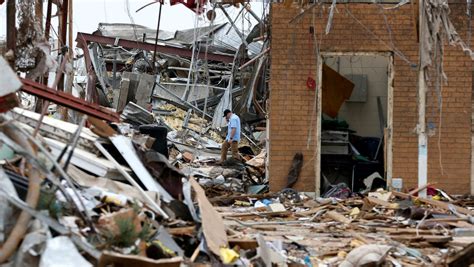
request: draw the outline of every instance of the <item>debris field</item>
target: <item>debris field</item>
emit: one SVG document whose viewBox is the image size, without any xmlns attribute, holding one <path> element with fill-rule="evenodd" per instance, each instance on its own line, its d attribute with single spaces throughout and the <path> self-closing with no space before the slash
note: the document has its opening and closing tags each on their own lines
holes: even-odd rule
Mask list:
<svg viewBox="0 0 474 267">
<path fill-rule="evenodd" d="M 380 119 L 365 135 L 347 113 L 349 103 L 366 103 L 371 74 L 344 75 L 339 68 L 345 58 L 321 65 L 321 78 L 308 74 L 307 90 L 317 90 L 320 80 L 328 96 L 321 108 L 320 143 L 321 187 L 296 190 L 302 170 L 316 161 L 297 151 L 288 163 L 284 188 L 270 187 L 269 161 L 279 153 L 270 154 L 269 120 L 270 70 L 280 63 L 271 60 L 272 35 L 269 10 L 273 4 L 299 7 L 301 12 L 294 20 L 307 16 L 315 7 L 326 6 L 330 19 L 325 22 L 326 34 L 331 31 L 336 2 L 263 1 L 258 3 L 245 1 L 181 1 L 144 3 L 135 13 L 152 8 L 159 9 L 157 29 L 132 23 L 99 23 L 96 32 L 73 32 L 76 23 L 72 0 L 52 1 L 0 0 L 0 7 L 6 6 L 7 40 L 0 42 L 0 264 L 4 266 L 288 266 L 469 266 L 474 264 L 474 196 L 451 194 L 421 178 L 417 188 L 406 188 L 402 178 L 387 178 L 386 155 L 387 121 L 381 96 L 375 98 L 373 115 Z M 196 18 L 195 28 L 170 31 L 159 28 L 163 5 L 184 5 Z M 446 30 L 454 27 L 448 19 L 448 1 L 420 0 L 427 14 L 437 14 L 432 21 L 419 23 L 424 27 L 443 22 Z M 310 27 L 309 45 L 317 45 L 318 37 Z M 429 41 L 437 47 L 442 44 L 441 37 L 432 35 Z M 232 150 L 232 156 L 222 149 L 224 145 Z M 238 117 L 238 128 L 232 123 Z M 364 171 L 355 170 L 363 164 Z"/>
</svg>

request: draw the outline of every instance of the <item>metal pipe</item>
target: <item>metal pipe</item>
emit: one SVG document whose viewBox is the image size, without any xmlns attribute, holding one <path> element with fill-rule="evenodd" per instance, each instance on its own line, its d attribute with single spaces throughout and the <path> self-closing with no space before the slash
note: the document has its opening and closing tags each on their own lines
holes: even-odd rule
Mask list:
<svg viewBox="0 0 474 267">
<path fill-rule="evenodd" d="M 68 9 L 68 0 L 62 0 L 62 4 L 59 8 L 59 12 L 60 20 L 59 25 L 58 25 L 60 30 L 59 31 L 60 35 L 59 38 L 60 46 L 65 46 L 67 43 L 67 35 Z"/>
<path fill-rule="evenodd" d="M 43 30 L 43 26 L 42 22 L 43 18 L 43 0 L 35 0 L 35 15 L 37 24 L 39 25 L 41 30 Z"/>
<path fill-rule="evenodd" d="M 255 13 L 251 8 L 251 5 L 247 3 L 248 4 L 244 4 L 246 5 L 244 6 L 247 11 L 253 16 L 255 20 L 257 20 L 259 24 L 262 24 L 262 21 Z"/>
<path fill-rule="evenodd" d="M 74 50 L 73 49 L 73 0 L 69 0 L 67 14 L 68 12 L 68 45 L 69 47 L 68 60 L 72 67 L 73 67 Z M 70 71 L 67 75 L 66 85 L 64 89 L 65 92 L 68 93 L 72 94 L 73 81 L 74 77 L 74 71 Z M 65 121 L 69 121 L 68 110 L 65 106 L 62 113 L 62 119 Z"/>
<path fill-rule="evenodd" d="M 246 41 L 244 36 L 237 27 L 232 21 L 231 17 L 229 15 L 223 6 L 219 4 L 219 8 L 223 11 L 224 14 L 231 24 L 234 29 L 241 39 L 243 44 L 246 46 L 248 46 L 248 43 Z"/>
<path fill-rule="evenodd" d="M 139 191 L 143 198 L 147 201 L 151 208 L 162 215 L 165 219 L 169 219 L 169 215 L 163 210 L 161 208 L 141 187 L 123 168 L 115 159 L 99 142 L 95 141 L 94 143 L 95 145 L 104 156 L 114 164 L 117 169 L 127 180 L 129 182 Z"/>
<path fill-rule="evenodd" d="M 153 72 L 155 73 L 156 54 L 157 51 L 156 51 L 158 43 L 159 33 L 160 25 L 162 10 L 162 3 L 159 3 L 159 11 L 157 25 L 156 33 L 155 42 L 154 50 L 152 63 L 153 65 Z"/>
<path fill-rule="evenodd" d="M 264 51 L 257 55 L 253 58 L 245 63 L 239 67 L 239 71 L 245 68 L 254 62 L 259 58 L 261 57 L 270 51 L 270 47 L 268 47 L 268 48 L 264 50 Z"/>
<path fill-rule="evenodd" d="M 47 12 L 45 26 L 45 38 L 47 42 L 49 42 L 50 32 L 51 25 L 52 7 L 52 0 L 48 0 L 47 8 Z"/>
<path fill-rule="evenodd" d="M 67 32 L 68 26 L 67 28 L 68 10 L 68 0 L 63 0 L 62 4 L 60 7 L 60 13 L 59 32 L 60 36 L 59 37 L 59 48 L 64 47 L 67 45 Z M 60 91 L 64 91 L 64 75 L 59 76 L 59 81 L 57 85 L 57 90 Z M 62 53 L 62 61 L 63 61 L 67 60 L 66 53 Z"/>
<path fill-rule="evenodd" d="M 16 47 L 16 1 L 14 0 L 7 0 L 7 4 L 6 8 L 7 13 L 7 17 L 6 21 L 7 25 L 7 51 L 11 49 L 11 50 L 15 51 Z"/>
</svg>

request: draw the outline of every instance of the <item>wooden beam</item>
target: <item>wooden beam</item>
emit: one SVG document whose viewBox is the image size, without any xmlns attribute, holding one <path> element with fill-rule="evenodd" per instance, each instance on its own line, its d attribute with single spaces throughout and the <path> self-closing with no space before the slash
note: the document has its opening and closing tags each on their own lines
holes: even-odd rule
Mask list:
<svg viewBox="0 0 474 267">
<path fill-rule="evenodd" d="M 374 197 L 367 197 L 366 199 L 371 203 L 377 205 L 382 206 L 389 209 L 399 209 L 399 204 L 397 203 L 391 203 L 387 201 L 382 200 Z"/>
<path fill-rule="evenodd" d="M 42 30 L 44 29 L 43 22 L 43 0 L 36 0 L 35 3 L 35 15 L 37 22 Z"/>
<path fill-rule="evenodd" d="M 447 262 L 449 267 L 458 267 L 469 266 L 474 263 L 474 243 L 471 243 L 470 245 L 466 247 L 461 251 L 453 256 L 449 258 Z"/>
<path fill-rule="evenodd" d="M 14 51 L 16 47 L 16 1 L 14 0 L 7 0 L 7 4 L 6 9 L 7 13 L 7 17 L 6 21 L 7 25 L 7 51 L 10 50 L 10 49 Z"/>
<path fill-rule="evenodd" d="M 463 207 L 458 206 L 448 202 L 444 202 L 431 199 L 428 199 L 420 197 L 414 197 L 412 198 L 416 199 L 425 204 L 428 204 L 445 210 L 448 211 L 450 210 L 448 206 L 453 205 L 457 212 L 467 215 L 471 215 L 470 216 L 474 215 L 474 212 L 467 209 Z M 393 195 L 399 197 L 406 199 L 413 197 L 408 194 L 394 191 L 392 191 Z"/>
<path fill-rule="evenodd" d="M 347 218 L 343 215 L 335 211 L 328 211 L 326 214 L 327 217 L 331 219 L 339 222 L 345 224 L 350 224 L 351 222 L 351 220 Z"/>
</svg>

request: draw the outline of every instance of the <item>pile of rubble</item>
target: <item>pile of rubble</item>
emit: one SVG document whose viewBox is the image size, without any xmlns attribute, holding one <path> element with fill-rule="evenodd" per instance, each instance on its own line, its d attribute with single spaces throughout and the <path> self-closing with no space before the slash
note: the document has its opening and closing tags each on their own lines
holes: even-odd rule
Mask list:
<svg viewBox="0 0 474 267">
<path fill-rule="evenodd" d="M 265 150 L 256 156 L 244 155 L 250 160 L 240 163 L 231 161 L 221 166 L 215 164 L 214 139 L 182 127 L 167 134 L 171 148 L 168 155 L 159 143 L 161 130 L 158 126 L 141 125 L 137 128 L 125 122 L 109 124 L 91 117 L 76 125 L 45 117 L 39 125 L 40 114 L 16 108 L 1 117 L 2 165 L 0 176 L 1 231 L 4 244 L 1 249 L 2 260 L 25 266 L 55 266 L 59 262 L 68 266 L 117 265 L 178 266 L 195 264 L 253 266 L 291 265 L 302 266 L 436 266 L 441 265 L 460 266 L 472 260 L 474 239 L 473 198 L 455 198 L 435 189 L 435 197 L 429 199 L 417 197 L 417 193 L 425 187 L 406 193 L 385 191 L 381 189 L 362 195 L 345 198 L 313 198 L 289 188 L 276 193 L 265 193 L 265 183 L 260 184 L 265 167 Z M 162 118 L 171 126 L 173 119 Z M 252 182 L 245 193 L 247 179 Z M 91 130 L 82 126 L 91 123 Z"/>
<path fill-rule="evenodd" d="M 253 266 L 291 265 L 312 266 L 356 266 L 379 265 L 395 266 L 434 265 L 462 266 L 472 258 L 474 235 L 473 198 L 456 198 L 427 186 L 433 198 L 428 199 L 415 196 L 426 186 L 406 193 L 377 190 L 360 195 L 334 194 L 339 197 L 314 198 L 289 188 L 276 193 L 268 193 L 265 171 L 266 151 L 253 145 L 241 145 L 242 162 L 230 159 L 219 165 L 221 133 L 210 129 L 204 130 L 208 121 L 193 113 L 168 104 L 157 106 L 155 115 L 131 102 L 123 110 L 120 122 L 107 123 L 92 116 L 81 115 L 79 124 L 69 123 L 16 107 L 1 116 L 2 166 L 0 180 L 2 239 L 1 260 L 25 266 L 54 266 L 59 261 L 69 266 L 124 265 L 176 266 L 197 264 Z M 298 155 L 289 173 L 298 178 Z"/>
<path fill-rule="evenodd" d="M 224 256 L 236 252 L 216 238 L 224 238 L 227 233 L 216 231 L 215 224 L 223 230 L 224 223 L 205 195 L 217 195 L 268 191 L 265 175 L 265 151 L 251 137 L 241 144 L 242 161 L 230 160 L 219 162 L 223 132 L 210 127 L 213 122 L 190 109 L 185 110 L 165 99 L 153 103 L 151 112 L 136 100 L 127 103 L 120 115 L 64 93 L 59 94 L 33 81 L 19 79 L 3 60 L 3 68 L 7 75 L 1 80 L 4 84 L 3 99 L 10 100 L 11 104 L 3 106 L 5 112 L 1 116 L 2 167 L 1 180 L 3 185 L 0 189 L 3 212 L 1 216 L 3 245 L 0 254 L 0 261 L 25 266 L 53 266 L 61 254 L 61 262 L 70 266 L 106 265 L 127 262 L 131 264 L 176 265 L 191 261 L 202 262 L 232 262 Z M 48 115 L 50 104 L 44 101 L 41 113 L 16 107 L 19 103 L 16 93 L 18 89 L 46 98 L 59 104 L 67 104 L 78 124 L 56 119 L 54 114 Z"/>
<path fill-rule="evenodd" d="M 344 199 L 330 198 L 310 198 L 302 194 L 285 192 L 263 196 L 241 196 L 233 198 L 233 206 L 216 207 L 224 219 L 230 245 L 240 251 L 239 263 L 245 266 L 252 264 L 256 266 L 288 265 L 313 266 L 467 266 L 471 263 L 474 250 L 474 238 L 472 198 L 461 198 L 441 201 L 416 197 L 417 190 L 407 193 L 378 190 L 367 195 Z M 218 198 L 210 201 L 218 204 L 226 201 L 230 198 Z"/>
<path fill-rule="evenodd" d="M 0 261 L 25 266 L 54 266 L 58 262 L 72 266 L 142 265 L 159 266 L 176 266 L 197 264 L 255 266 L 290 265 L 319 266 L 352 266 L 385 265 L 389 266 L 438 265 L 460 266 L 472 260 L 473 240 L 473 200 L 469 198 L 455 198 L 435 189 L 435 197 L 428 199 L 415 196 L 422 188 L 406 193 L 375 190 L 374 181 L 363 194 L 356 195 L 335 185 L 321 198 L 314 198 L 291 189 L 301 171 L 302 155 L 296 154 L 288 176 L 288 188 L 276 193 L 269 193 L 266 171 L 266 156 L 264 130 L 248 131 L 240 147 L 241 161 L 232 159 L 220 162 L 220 149 L 225 130 L 213 127 L 212 117 L 188 105 L 182 105 L 163 97 L 141 106 L 137 100 L 127 102 L 120 115 L 102 107 L 50 89 L 32 81 L 19 79 L 8 66 L 4 72 L 8 81 L 4 87 L 3 99 L 8 101 L 0 118 L 1 161 L 0 186 L 0 235 L 3 245 L 0 251 Z M 20 89 L 65 105 L 75 113 L 77 123 L 66 122 L 47 115 L 44 107 L 41 113 L 17 107 L 16 90 Z"/>
<path fill-rule="evenodd" d="M 198 256 L 200 262 L 221 261 L 224 253 L 231 253 L 232 249 L 212 240 L 217 232 L 212 225 L 216 223 L 223 229 L 224 224 L 210 203 L 203 188 L 211 195 L 235 194 L 259 185 L 258 192 L 267 190 L 264 174 L 264 150 L 259 156 L 244 155 L 248 163 L 229 160 L 221 164 L 216 164 L 220 154 L 219 143 L 213 140 L 212 135 L 194 132 L 191 127 L 173 127 L 174 118 L 163 118 L 164 124 L 131 124 L 124 122 L 109 124 L 95 118 L 83 116 L 79 125 L 65 122 L 20 108 L 15 108 L 2 117 L 2 132 L 0 136 L 3 146 L 2 182 L 5 186 L 0 189 L 4 211 L 1 219 L 3 224 L 4 248 L 10 243 L 14 250 L 3 254 L 13 262 L 30 261 L 53 261 L 51 254 L 63 253 L 63 249 L 71 250 L 64 257 L 69 266 L 88 266 L 87 261 L 102 266 L 127 260 L 133 263 L 147 262 L 155 264 L 180 264 Z M 122 116 L 126 121 L 128 116 L 139 117 L 136 112 L 153 116 L 131 102 Z M 34 236 L 42 236 L 41 240 L 29 241 Z M 11 215 L 22 212 L 17 221 Z M 34 229 L 29 222 L 32 215 L 34 219 Z M 74 247 L 73 242 L 83 254 L 84 259 Z M 90 124 L 90 128 L 84 128 L 84 124 Z M 218 236 L 226 237 L 225 231 Z M 30 249 L 35 245 L 35 253 Z M 167 126 L 174 130 L 168 132 Z"/>
</svg>

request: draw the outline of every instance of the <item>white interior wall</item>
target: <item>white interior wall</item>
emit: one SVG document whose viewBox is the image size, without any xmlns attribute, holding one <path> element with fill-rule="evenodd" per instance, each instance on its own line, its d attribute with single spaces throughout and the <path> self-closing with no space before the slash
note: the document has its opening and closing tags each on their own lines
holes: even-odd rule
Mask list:
<svg viewBox="0 0 474 267">
<path fill-rule="evenodd" d="M 362 56 L 358 55 L 348 56 L 324 56 L 325 63 L 330 67 L 343 75 L 356 74 L 364 74 L 368 76 L 368 93 L 366 102 L 345 102 L 340 109 L 338 119 L 346 120 L 352 130 L 356 131 L 357 135 L 369 137 L 380 137 L 380 131 L 378 110 L 377 103 L 377 96 L 381 97 L 385 121 L 387 120 L 388 77 L 388 70 L 389 58 L 385 56 L 379 55 Z"/>
</svg>

